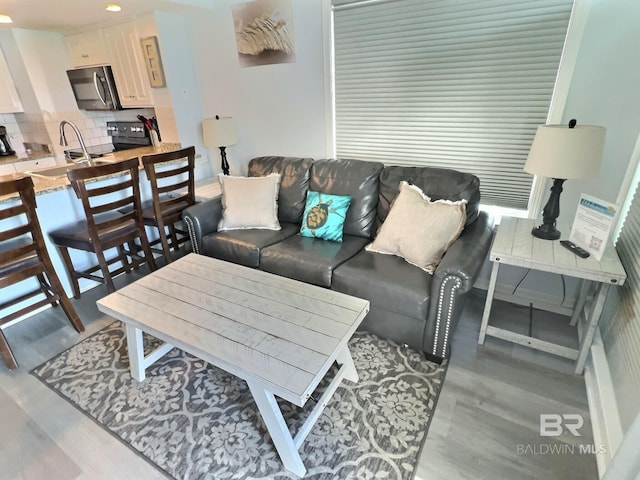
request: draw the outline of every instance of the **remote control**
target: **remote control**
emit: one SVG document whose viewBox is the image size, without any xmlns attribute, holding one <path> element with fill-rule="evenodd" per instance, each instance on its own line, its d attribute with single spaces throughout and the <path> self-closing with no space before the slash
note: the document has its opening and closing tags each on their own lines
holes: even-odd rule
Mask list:
<svg viewBox="0 0 640 480">
<path fill-rule="evenodd" d="M 588 258 L 590 255 L 587 251 L 576 245 L 572 242 L 568 240 L 561 240 L 560 243 L 561 245 L 580 257 L 583 258 Z"/>
</svg>

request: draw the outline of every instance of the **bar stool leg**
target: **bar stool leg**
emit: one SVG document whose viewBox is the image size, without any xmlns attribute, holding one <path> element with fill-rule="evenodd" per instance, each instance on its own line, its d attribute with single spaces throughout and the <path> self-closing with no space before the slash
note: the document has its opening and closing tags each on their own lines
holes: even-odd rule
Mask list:
<svg viewBox="0 0 640 480">
<path fill-rule="evenodd" d="M 17 369 L 18 365 L 14 355 L 1 329 L 0 330 L 0 353 L 4 359 L 7 366 L 10 370 Z"/>
<path fill-rule="evenodd" d="M 164 257 L 167 264 L 171 263 L 173 260 L 170 253 L 170 248 L 167 237 L 166 231 L 166 227 L 159 225 L 158 230 L 163 252 Z"/>
<path fill-rule="evenodd" d="M 69 321 L 77 332 L 83 332 L 85 328 L 70 301 L 55 270 L 48 254 L 46 254 L 42 260 L 46 270 L 46 276 L 49 281 L 48 285 L 50 285 L 52 290 L 57 294 L 59 302 Z"/>
<path fill-rule="evenodd" d="M 59 292 L 60 303 L 62 308 L 70 322 L 74 328 L 78 332 L 82 332 L 86 329 L 77 314 L 63 288 L 62 285 L 56 275 L 52 275 L 50 278 L 53 288 Z"/>
<path fill-rule="evenodd" d="M 147 238 L 146 236 L 140 238 L 141 246 L 142 250 L 144 253 L 145 260 L 149 267 L 151 271 L 157 270 L 157 266 Z"/>
<path fill-rule="evenodd" d="M 58 301 L 54 300 L 53 299 L 54 295 L 50 290 L 49 284 L 44 276 L 45 275 L 41 273 L 37 275 L 37 278 L 40 284 L 42 290 L 46 297 L 51 300 L 50 302 L 51 304 L 54 308 L 58 306 Z"/>
<path fill-rule="evenodd" d="M 131 264 L 129 261 L 127 254 L 124 249 L 125 248 L 121 245 L 120 244 L 117 248 L 119 253 L 119 257 L 121 262 L 124 269 L 127 274 L 131 273 Z"/>
<path fill-rule="evenodd" d="M 175 225 L 171 224 L 169 227 L 170 234 L 171 240 L 171 246 L 174 251 L 178 251 L 180 246 L 178 240 L 176 232 Z"/>
<path fill-rule="evenodd" d="M 81 297 L 78 280 L 73 265 L 72 261 L 67 248 L 62 246 L 58 246 L 58 250 L 63 261 L 65 265 L 66 272 L 73 291 L 74 297 L 76 299 L 80 299 Z"/>
<path fill-rule="evenodd" d="M 101 271 L 109 293 L 112 293 L 116 291 L 104 254 L 104 252 L 100 249 L 96 248 L 96 254 L 98 261 L 99 266 Z"/>
<path fill-rule="evenodd" d="M 138 245 L 133 241 L 129 241 L 128 244 L 129 252 L 133 267 L 134 270 L 138 270 L 140 265 L 140 262 L 136 260 L 134 256 L 132 255 L 137 255 L 139 250 Z"/>
</svg>

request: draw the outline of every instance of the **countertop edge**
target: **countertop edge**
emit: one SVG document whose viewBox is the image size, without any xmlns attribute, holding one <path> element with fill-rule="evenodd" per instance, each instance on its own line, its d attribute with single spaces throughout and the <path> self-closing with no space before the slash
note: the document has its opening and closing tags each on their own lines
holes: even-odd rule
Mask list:
<svg viewBox="0 0 640 480">
<path fill-rule="evenodd" d="M 115 152 L 108 155 L 113 157 L 113 162 L 117 162 L 137 157 L 139 158 L 145 155 L 170 152 L 181 149 L 181 145 L 176 143 L 167 143 L 157 146 L 148 146 Z M 34 184 L 34 188 L 36 196 L 72 187 L 67 177 L 54 178 L 45 178 L 37 176 L 31 176 Z M 0 182 L 21 178 L 29 175 L 23 172 L 6 175 L 0 175 Z M 0 197 L 0 204 L 11 200 L 17 198 L 17 194 Z"/>
</svg>

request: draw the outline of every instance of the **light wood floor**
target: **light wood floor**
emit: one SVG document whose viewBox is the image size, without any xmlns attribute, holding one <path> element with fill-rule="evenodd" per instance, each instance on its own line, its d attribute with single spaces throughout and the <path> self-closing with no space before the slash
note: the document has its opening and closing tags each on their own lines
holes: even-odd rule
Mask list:
<svg viewBox="0 0 640 480">
<path fill-rule="evenodd" d="M 476 345 L 485 292 L 474 291 L 454 338 L 452 359 L 422 454 L 416 479 L 598 479 L 594 456 L 579 453 L 579 444 L 592 444 L 592 438 L 583 378 L 572 374 L 572 362 L 489 338 L 483 348 Z M 5 333 L 20 364 L 19 370 L 9 371 L 0 363 L 0 476 L 3 480 L 24 479 L 147 479 L 164 478 L 157 470 L 28 373 L 31 369 L 111 323 L 112 319 L 98 312 L 94 302 L 107 292 L 100 286 L 84 294 L 74 305 L 88 330 L 80 335 L 74 331 L 59 308 L 48 310 L 6 329 Z M 580 432 L 583 436 L 539 437 L 539 417 L 541 413 L 575 413 L 585 416 L 585 425 Z M 507 321 L 521 321 L 527 309 L 497 302 L 494 306 L 495 317 Z M 122 284 L 136 277 L 119 277 L 116 282 Z"/>
</svg>

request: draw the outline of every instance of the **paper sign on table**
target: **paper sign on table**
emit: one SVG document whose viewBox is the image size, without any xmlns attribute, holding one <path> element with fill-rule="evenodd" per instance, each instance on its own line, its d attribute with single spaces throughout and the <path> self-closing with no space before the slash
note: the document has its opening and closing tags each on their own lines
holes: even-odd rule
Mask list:
<svg viewBox="0 0 640 480">
<path fill-rule="evenodd" d="M 596 198 L 586 194 L 582 194 L 578 206 L 569 239 L 574 243 L 586 250 L 597 260 L 601 260 L 603 254 L 609 240 L 610 233 L 619 209 L 617 205 Z"/>
</svg>

